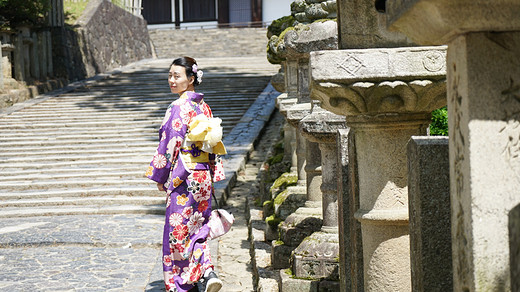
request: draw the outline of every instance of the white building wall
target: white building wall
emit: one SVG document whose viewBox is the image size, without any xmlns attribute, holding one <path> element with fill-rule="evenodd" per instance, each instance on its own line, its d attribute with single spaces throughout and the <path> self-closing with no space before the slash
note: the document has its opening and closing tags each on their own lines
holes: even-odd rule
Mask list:
<svg viewBox="0 0 520 292">
<path fill-rule="evenodd" d="M 284 16 L 287 16 L 291 14 L 290 9 L 290 4 L 295 0 L 263 0 L 262 5 L 262 16 L 263 22 L 270 22 Z"/>
</svg>

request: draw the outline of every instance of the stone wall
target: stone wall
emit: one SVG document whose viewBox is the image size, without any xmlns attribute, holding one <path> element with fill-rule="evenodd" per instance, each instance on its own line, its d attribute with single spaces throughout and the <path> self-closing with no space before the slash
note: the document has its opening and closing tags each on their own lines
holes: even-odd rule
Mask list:
<svg viewBox="0 0 520 292">
<path fill-rule="evenodd" d="M 142 17 L 137 17 L 114 5 L 107 0 L 90 0 L 84 12 L 77 22 L 79 26 L 78 31 L 82 54 L 87 76 L 90 76 L 116 68 L 138 60 L 152 57 L 152 53 L 149 35 L 147 29 L 146 22 Z"/>
</svg>

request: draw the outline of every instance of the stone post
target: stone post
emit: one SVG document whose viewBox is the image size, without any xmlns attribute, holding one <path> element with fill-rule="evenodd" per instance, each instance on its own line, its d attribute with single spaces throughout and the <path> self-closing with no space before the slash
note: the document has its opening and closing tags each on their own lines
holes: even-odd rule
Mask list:
<svg viewBox="0 0 520 292">
<path fill-rule="evenodd" d="M 355 150 L 357 176 L 359 191 L 359 207 L 354 216 L 361 223 L 363 247 L 364 291 L 411 291 L 409 246 L 407 180 L 406 163 L 406 144 L 411 136 L 425 134 L 431 118 L 431 111 L 444 105 L 445 101 L 444 60 L 445 48 L 441 47 L 407 48 L 325 51 L 311 53 L 311 97 L 322 102 L 322 107 L 335 113 L 346 116 L 347 125 L 352 129 L 350 133 L 354 142 L 348 145 Z M 440 66 L 433 67 L 428 56 L 434 54 L 440 58 Z"/>
<path fill-rule="evenodd" d="M 510 248 L 511 282 L 511 291 L 520 291 L 520 205 L 517 205 L 509 214 L 509 244 Z"/>
<path fill-rule="evenodd" d="M 3 65 L 3 60 L 2 47 L 2 43 L 0 38 L 0 92 L 3 92 L 4 88 L 4 82 Z"/>
<path fill-rule="evenodd" d="M 17 34 L 17 35 L 13 37 L 14 41 L 14 55 L 13 59 L 14 69 L 14 79 L 18 80 L 19 81 L 25 81 L 24 60 L 24 51 L 23 38 L 21 34 Z"/>
<path fill-rule="evenodd" d="M 411 266 L 412 284 L 412 291 L 453 291 L 450 206 L 449 187 L 449 153 L 447 137 L 412 137 L 408 143 L 408 190 L 409 202 Z"/>
<path fill-rule="evenodd" d="M 351 129 L 339 129 L 337 134 L 338 164 L 341 168 L 337 173 L 338 187 L 338 219 L 339 239 L 340 291 L 353 291 L 364 292 L 363 279 L 363 252 L 361 230 L 361 225 L 354 217 L 355 211 L 359 209 L 359 202 L 355 153 L 353 147 L 348 147 L 352 142 L 353 136 L 349 134 Z"/>
<path fill-rule="evenodd" d="M 39 57 L 43 57 L 44 56 L 40 56 L 38 42 L 38 37 L 36 32 L 32 32 L 30 37 L 29 54 L 30 54 L 29 58 L 30 62 L 30 75 L 35 79 L 39 79 L 40 77 L 40 62 Z"/>
<path fill-rule="evenodd" d="M 389 24 L 392 29 L 400 30 L 420 44 L 448 44 L 447 73 L 448 105 L 450 136 L 450 187 L 452 223 L 454 291 L 511 291 L 510 250 L 508 236 L 508 213 L 520 203 L 520 150 L 519 146 L 520 132 L 520 17 L 520 4 L 514 0 L 484 1 L 462 0 L 453 1 L 443 0 L 408 0 L 404 1 L 388 0 L 387 7 Z"/>
</svg>

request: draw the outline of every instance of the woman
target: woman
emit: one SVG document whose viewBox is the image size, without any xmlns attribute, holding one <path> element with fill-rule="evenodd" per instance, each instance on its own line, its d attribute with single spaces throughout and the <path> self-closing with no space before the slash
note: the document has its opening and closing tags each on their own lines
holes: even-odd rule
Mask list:
<svg viewBox="0 0 520 292">
<path fill-rule="evenodd" d="M 211 211 L 212 182 L 224 179 L 222 164 L 217 154 L 226 154 L 222 139 L 222 130 L 219 119 L 212 117 L 211 108 L 203 101 L 203 94 L 195 92 L 194 87 L 202 83 L 202 71 L 198 69 L 196 61 L 189 57 L 174 59 L 169 71 L 168 81 L 172 93 L 179 94 L 179 98 L 169 106 L 159 131 L 160 142 L 146 175 L 157 183 L 158 189 L 167 193 L 166 215 L 163 238 L 163 268 L 166 291 L 205 291 L 215 292 L 220 290 L 222 283 L 215 274 L 211 261 L 209 247 L 207 242 L 209 230 L 207 224 Z"/>
</svg>

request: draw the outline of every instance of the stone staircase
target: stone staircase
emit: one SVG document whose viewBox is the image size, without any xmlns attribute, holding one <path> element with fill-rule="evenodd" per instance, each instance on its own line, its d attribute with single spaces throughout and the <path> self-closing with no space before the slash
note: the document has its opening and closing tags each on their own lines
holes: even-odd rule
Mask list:
<svg viewBox="0 0 520 292">
<path fill-rule="evenodd" d="M 155 52 L 158 58 L 173 58 L 181 56 L 191 56 L 196 58 L 205 57 L 224 57 L 247 56 L 256 56 L 266 58 L 266 48 L 268 39 L 266 38 L 267 28 L 215 28 L 213 29 L 149 29 L 150 37 L 155 48 Z"/>
<path fill-rule="evenodd" d="M 0 114 L 0 217 L 109 213 L 163 213 L 164 194 L 156 190 L 154 183 L 144 177 L 145 170 L 152 157 L 158 142 L 157 132 L 167 107 L 174 99 L 167 85 L 167 72 L 171 59 L 145 61 L 121 73 L 55 97 L 45 99 L 8 114 Z M 205 70 L 204 80 L 198 91 L 203 92 L 215 115 L 223 119 L 224 135 L 228 134 L 268 83 L 270 77 L 278 68 L 267 63 L 266 58 L 219 58 L 215 59 L 198 59 L 199 67 Z"/>
</svg>

